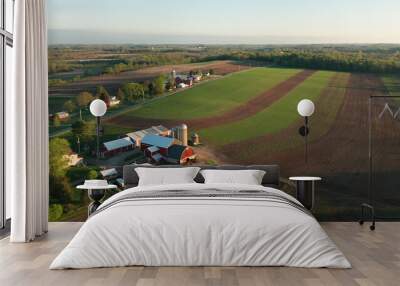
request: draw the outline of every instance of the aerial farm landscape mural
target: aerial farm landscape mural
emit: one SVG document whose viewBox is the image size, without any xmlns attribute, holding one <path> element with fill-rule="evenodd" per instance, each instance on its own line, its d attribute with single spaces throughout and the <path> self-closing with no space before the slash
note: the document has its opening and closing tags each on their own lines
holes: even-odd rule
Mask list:
<svg viewBox="0 0 400 286">
<path fill-rule="evenodd" d="M 400 46 L 388 44 L 154 44 L 121 43 L 97 44 L 89 43 L 54 43 L 49 46 L 50 190 L 50 216 L 52 220 L 85 220 L 88 200 L 85 193 L 74 188 L 86 178 L 105 178 L 123 186 L 121 179 L 121 166 L 134 163 L 169 164 L 280 164 L 283 189 L 290 193 L 295 190 L 287 178 L 296 175 L 315 175 L 324 178 L 318 186 L 316 217 L 327 220 L 354 220 L 359 215 L 360 204 L 368 201 L 368 190 L 373 191 L 373 198 L 381 216 L 394 216 L 399 214 L 400 197 L 395 189 L 387 189 L 400 174 L 400 156 L 395 152 L 400 140 L 400 100 L 394 97 L 400 95 Z M 315 104 L 315 112 L 309 119 L 310 132 L 308 140 L 308 161 L 304 161 L 304 138 L 297 132 L 304 120 L 297 112 L 297 105 L 301 99 L 311 99 Z M 107 104 L 107 112 L 101 119 L 99 157 L 96 151 L 96 120 L 89 110 L 89 104 L 96 98 L 102 99 Z M 382 100 L 370 100 L 370 96 L 389 96 Z M 374 153 L 368 156 L 372 141 Z M 374 163 L 372 173 L 370 163 L 371 157 Z"/>
</svg>

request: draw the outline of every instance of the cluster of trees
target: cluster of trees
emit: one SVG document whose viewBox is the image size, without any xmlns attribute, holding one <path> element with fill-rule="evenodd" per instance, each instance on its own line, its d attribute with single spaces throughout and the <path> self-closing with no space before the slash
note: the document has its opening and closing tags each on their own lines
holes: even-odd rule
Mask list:
<svg viewBox="0 0 400 286">
<path fill-rule="evenodd" d="M 88 107 L 88 106 L 95 98 L 92 93 L 85 91 L 79 94 L 74 100 L 72 99 L 65 101 L 63 105 L 63 110 L 67 111 L 67 112 L 71 113 L 79 109 L 80 116 L 80 120 L 82 120 L 82 109 L 84 109 Z M 60 118 L 59 117 L 55 115 L 53 118 L 53 126 L 60 126 L 61 122 Z"/>
<path fill-rule="evenodd" d="M 199 60 L 199 58 L 187 55 L 183 53 L 163 53 L 155 52 L 153 53 L 146 53 L 137 55 L 128 59 L 123 59 L 118 63 L 113 64 L 115 65 L 105 67 L 103 71 L 104 74 L 110 74 L 115 75 L 125 71 L 136 70 L 144 67 L 157 66 L 171 64 L 182 64 L 194 62 Z"/>
<path fill-rule="evenodd" d="M 62 86 L 67 84 L 68 82 L 68 81 L 61 79 L 49 79 L 48 82 L 49 87 L 56 86 Z"/>
<path fill-rule="evenodd" d="M 55 138 L 49 141 L 49 195 L 50 199 L 49 218 L 52 221 L 58 220 L 62 215 L 63 213 L 67 212 L 72 203 L 79 203 L 83 201 L 82 196 L 74 196 L 74 186 L 77 183 L 72 180 L 79 181 L 86 179 L 95 179 L 99 176 L 96 170 L 86 167 L 69 167 L 67 155 L 71 153 L 71 147 L 68 141 L 63 138 Z"/>
<path fill-rule="evenodd" d="M 50 204 L 66 204 L 70 202 L 71 198 L 72 189 L 70 185 L 69 181 L 66 175 L 68 167 L 68 159 L 64 156 L 71 153 L 71 149 L 69 144 L 66 139 L 58 138 L 54 138 L 49 143 L 49 175 L 50 197 Z"/>
<path fill-rule="evenodd" d="M 75 110 L 79 108 L 81 114 L 82 109 L 87 108 L 90 103 L 96 98 L 102 99 L 108 105 L 110 104 L 111 98 L 107 90 L 102 86 L 98 86 L 96 89 L 96 94 L 94 95 L 88 91 L 84 91 L 79 94 L 73 101 L 72 99 L 65 101 L 62 108 L 70 113 L 74 112 Z M 82 119 L 82 116 L 79 117 Z"/>
<path fill-rule="evenodd" d="M 62 72 L 66 72 L 73 71 L 76 67 L 76 65 L 69 63 L 71 62 L 63 61 L 49 60 L 48 66 L 48 70 L 49 74 L 57 73 Z"/>
<path fill-rule="evenodd" d="M 119 64 L 114 64 L 116 65 L 106 67 L 103 72 L 105 74 L 109 74 L 113 75 L 118 74 L 124 71 L 133 70 L 137 68 L 133 65 L 131 65 L 123 63 L 117 63 Z"/>
<path fill-rule="evenodd" d="M 166 79 L 164 75 L 160 75 L 151 82 L 148 86 L 148 91 L 150 95 L 159 95 L 164 93 L 166 88 L 165 83 Z"/>
<path fill-rule="evenodd" d="M 394 54 L 383 57 L 380 55 L 372 53 L 366 53 L 361 51 L 357 52 L 343 52 L 335 50 L 303 50 L 291 49 L 285 50 L 278 49 L 270 51 L 238 51 L 208 58 L 209 60 L 214 59 L 235 60 L 244 61 L 248 60 L 265 64 L 280 66 L 302 68 L 319 69 L 341 71 L 360 72 L 383 73 L 400 73 L 400 59 Z"/>
<path fill-rule="evenodd" d="M 87 146 L 87 150 L 89 147 L 93 142 L 96 134 L 96 126 L 94 121 L 87 121 L 80 119 L 79 119 L 71 125 L 71 127 L 72 133 L 74 138 L 79 138 L 79 141 L 82 146 Z"/>
<path fill-rule="evenodd" d="M 144 99 L 145 94 L 145 90 L 143 85 L 138 83 L 127 83 L 122 86 L 122 89 L 120 88 L 117 93 L 118 97 L 122 100 L 126 100 L 132 102 L 140 99 Z"/>
<path fill-rule="evenodd" d="M 151 96 L 163 94 L 166 89 L 166 78 L 163 74 L 150 81 L 146 81 L 143 83 L 138 83 L 132 82 L 123 84 L 116 92 L 116 98 L 122 102 L 125 101 L 133 103 L 139 100 L 144 100 L 146 95 Z M 99 98 L 103 100 L 107 103 L 110 97 L 104 94 L 107 92 L 103 87 L 98 87 L 96 94 Z"/>
<path fill-rule="evenodd" d="M 119 89 L 117 93 L 117 97 L 122 100 L 126 100 L 129 102 L 134 102 L 140 100 L 144 100 L 146 95 L 151 96 L 155 96 L 163 94 L 165 90 L 169 90 L 168 83 L 166 85 L 166 78 L 164 75 L 160 75 L 151 81 L 146 81 L 143 83 L 126 83 Z"/>
<path fill-rule="evenodd" d="M 79 109 L 80 113 L 80 119 L 82 119 L 82 112 L 81 114 L 82 109 L 87 108 L 91 101 L 92 101 L 96 98 L 89 92 L 85 91 L 79 94 L 74 100 L 72 99 L 65 101 L 63 105 L 63 110 L 67 111 L 67 112 L 71 113 Z M 60 124 L 60 119 L 56 116 L 54 116 L 53 121 L 53 125 L 55 126 L 59 126 Z"/>
</svg>

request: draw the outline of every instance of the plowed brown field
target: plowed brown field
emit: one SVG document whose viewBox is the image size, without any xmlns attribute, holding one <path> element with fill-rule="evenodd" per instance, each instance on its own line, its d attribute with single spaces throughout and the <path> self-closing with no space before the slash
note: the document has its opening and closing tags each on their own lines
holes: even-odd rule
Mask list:
<svg viewBox="0 0 400 286">
<path fill-rule="evenodd" d="M 279 141 L 283 144 L 291 140 L 300 140 L 297 130 L 303 121 L 300 120 L 290 128 L 279 134 L 269 135 L 255 139 L 221 147 L 217 151 L 225 155 L 230 154 L 231 162 L 247 164 L 253 163 L 279 163 L 287 175 L 310 173 L 326 175 L 342 173 L 366 173 L 368 169 L 368 129 L 368 104 L 370 96 L 385 95 L 385 88 L 379 77 L 371 75 L 352 74 L 348 84 L 343 103 L 330 130 L 325 135 L 309 143 L 309 164 L 304 164 L 304 149 L 303 145 L 279 151 L 272 151 L 273 148 L 266 148 L 269 144 L 276 145 Z M 374 143 L 376 149 L 385 144 L 385 148 L 391 148 L 395 149 L 400 140 L 399 124 L 388 114 L 379 123 L 381 128 L 377 132 Z M 329 105 L 329 88 L 327 94 L 321 95 L 319 104 Z M 246 149 L 246 156 L 235 157 L 242 149 Z M 313 131 L 313 118 L 311 124 L 311 134 Z M 265 146 L 261 148 L 256 146 Z"/>
</svg>

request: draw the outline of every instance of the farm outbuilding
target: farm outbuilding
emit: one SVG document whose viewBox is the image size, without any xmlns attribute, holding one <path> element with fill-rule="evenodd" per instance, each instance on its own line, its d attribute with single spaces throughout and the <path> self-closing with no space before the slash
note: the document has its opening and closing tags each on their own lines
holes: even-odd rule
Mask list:
<svg viewBox="0 0 400 286">
<path fill-rule="evenodd" d="M 193 75 L 188 78 L 191 79 L 195 82 L 200 82 L 202 78 L 202 75 L 199 74 Z"/>
<path fill-rule="evenodd" d="M 193 84 L 193 80 L 191 79 L 187 79 L 182 82 L 184 83 L 188 86 L 191 87 Z"/>
<path fill-rule="evenodd" d="M 182 76 L 177 76 L 175 79 L 175 83 L 178 87 L 182 85 L 180 84 L 184 84 L 184 87 L 191 86 L 193 85 L 193 79 L 191 78 L 186 77 Z"/>
<path fill-rule="evenodd" d="M 141 144 L 141 148 L 144 152 L 147 148 L 152 147 L 156 147 L 159 149 L 159 153 L 162 155 L 167 155 L 168 153 L 168 148 L 172 146 L 173 145 L 178 143 L 178 140 L 174 138 L 161 136 L 157 135 L 148 134 L 142 139 Z"/>
<path fill-rule="evenodd" d="M 112 156 L 119 153 L 128 151 L 134 149 L 135 145 L 129 137 L 119 139 L 103 143 L 102 149 L 101 152 L 102 157 L 107 157 Z"/>
<path fill-rule="evenodd" d="M 53 115 L 53 118 L 55 118 L 55 117 L 62 121 L 68 120 L 70 116 L 71 115 L 67 112 L 63 111 L 62 112 L 58 112 Z"/>
<path fill-rule="evenodd" d="M 148 158 L 153 162 L 155 163 L 159 163 L 163 160 L 163 156 L 159 153 L 157 153 L 152 155 Z"/>
<path fill-rule="evenodd" d="M 152 134 L 154 135 L 169 136 L 171 132 L 167 127 L 160 125 L 156 126 L 153 126 L 147 129 L 137 131 L 126 134 L 135 144 L 136 147 L 140 147 L 142 139 L 147 135 Z"/>
<path fill-rule="evenodd" d="M 122 178 L 117 178 L 115 181 L 115 182 L 120 188 L 124 189 L 125 187 L 124 179 Z"/>
<path fill-rule="evenodd" d="M 110 108 L 111 107 L 119 105 L 121 101 L 115 96 L 113 97 L 112 97 L 109 103 Z"/>
<path fill-rule="evenodd" d="M 67 162 L 68 166 L 73 166 L 82 165 L 83 163 L 83 158 L 81 157 L 79 157 L 79 155 L 75 153 L 71 153 L 67 155 L 63 155 L 63 157 Z"/>
<path fill-rule="evenodd" d="M 189 86 L 182 82 L 178 84 L 177 87 L 183 89 L 181 88 L 185 88 Z"/>
<path fill-rule="evenodd" d="M 144 155 L 152 161 L 156 163 L 160 162 L 162 159 L 163 158 L 161 154 L 160 155 L 160 150 L 159 148 L 155 146 L 151 146 L 144 150 Z"/>
<path fill-rule="evenodd" d="M 201 145 L 200 144 L 200 138 L 198 134 L 197 133 L 193 133 L 195 134 L 192 134 L 191 138 L 191 142 L 193 146 Z"/>
<path fill-rule="evenodd" d="M 111 180 L 117 178 L 119 175 L 118 171 L 114 168 L 109 169 L 101 170 L 100 173 L 103 179 L 107 180 Z"/>
</svg>

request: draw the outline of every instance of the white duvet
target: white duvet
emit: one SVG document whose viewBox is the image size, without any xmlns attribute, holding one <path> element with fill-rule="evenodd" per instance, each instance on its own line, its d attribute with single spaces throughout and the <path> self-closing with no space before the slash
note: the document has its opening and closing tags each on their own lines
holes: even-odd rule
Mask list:
<svg viewBox="0 0 400 286">
<path fill-rule="evenodd" d="M 258 199 L 234 198 L 165 198 L 122 202 L 109 206 L 119 198 L 131 192 L 174 190 L 201 190 L 212 188 L 223 190 L 260 190 L 284 196 L 296 202 L 294 198 L 276 189 L 253 185 L 207 184 L 186 184 L 144 187 L 138 187 L 123 191 L 105 201 L 100 207 L 105 209 L 87 220 L 68 245 L 51 264 L 50 269 L 108 267 L 135 265 L 154 266 L 277 266 L 351 268 L 350 264 L 314 218 L 290 205 Z"/>
</svg>

